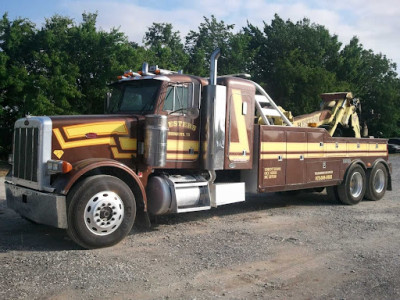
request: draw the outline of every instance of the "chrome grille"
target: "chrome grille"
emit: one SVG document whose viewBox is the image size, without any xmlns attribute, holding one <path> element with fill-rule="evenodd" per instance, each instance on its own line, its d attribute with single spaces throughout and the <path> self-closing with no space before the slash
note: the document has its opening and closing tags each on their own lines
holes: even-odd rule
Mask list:
<svg viewBox="0 0 400 300">
<path fill-rule="evenodd" d="M 12 180 L 16 184 L 34 189 L 49 191 L 52 189 L 50 185 L 50 176 L 47 172 L 47 161 L 51 159 L 52 123 L 51 118 L 44 116 L 40 117 L 30 116 L 28 117 L 17 120 L 14 127 L 13 160 L 13 167 L 12 171 L 13 175 Z"/>
<path fill-rule="evenodd" d="M 38 180 L 37 171 L 39 154 L 38 156 L 39 142 L 39 128 L 34 128 L 15 128 L 14 135 L 14 157 L 13 176 L 22 179 L 30 181 L 37 182 Z"/>
</svg>

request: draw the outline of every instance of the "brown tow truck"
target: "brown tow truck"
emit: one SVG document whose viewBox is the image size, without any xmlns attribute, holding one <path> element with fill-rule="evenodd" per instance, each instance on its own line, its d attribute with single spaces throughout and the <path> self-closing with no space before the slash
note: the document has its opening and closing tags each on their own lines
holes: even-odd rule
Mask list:
<svg viewBox="0 0 400 300">
<path fill-rule="evenodd" d="M 203 78 L 160 69 L 144 64 L 141 73 L 127 72 L 113 85 L 107 101 L 108 113 L 104 115 L 35 117 L 22 118 L 15 123 L 13 153 L 10 159 L 12 169 L 5 179 L 7 205 L 22 216 L 35 222 L 66 229 L 69 237 L 84 248 L 94 248 L 110 246 L 119 242 L 129 233 L 138 215 L 150 225 L 149 216 L 205 210 L 222 205 L 244 201 L 246 193 L 257 193 L 311 189 L 320 190 L 326 187 L 328 194 L 345 204 L 356 204 L 364 198 L 380 200 L 387 189 L 391 190 L 391 168 L 388 162 L 387 139 L 333 137 L 323 128 L 294 127 L 264 90 L 255 82 L 233 76 L 217 76 L 217 60 L 220 54 L 218 49 L 212 54 L 210 78 Z M 268 103 L 271 109 L 275 109 L 283 121 L 281 126 L 271 125 L 263 112 L 263 103 Z M 260 125 L 257 116 L 261 116 L 265 125 Z"/>
</svg>

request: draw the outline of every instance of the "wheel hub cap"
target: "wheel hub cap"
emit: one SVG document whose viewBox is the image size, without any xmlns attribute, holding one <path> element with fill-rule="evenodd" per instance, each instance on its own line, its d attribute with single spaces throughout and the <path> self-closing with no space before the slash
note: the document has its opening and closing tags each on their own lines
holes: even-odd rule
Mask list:
<svg viewBox="0 0 400 300">
<path fill-rule="evenodd" d="M 85 209 L 84 217 L 85 223 L 88 229 L 93 233 L 97 235 L 106 235 L 110 234 L 119 228 L 122 222 L 124 215 L 124 207 L 123 203 L 121 199 L 116 193 L 109 191 L 103 191 L 94 195 L 88 202 Z"/>
<path fill-rule="evenodd" d="M 377 193 L 381 193 L 383 191 L 385 184 L 385 179 L 384 172 L 380 169 L 378 169 L 374 176 L 373 183 L 374 188 Z"/>
<path fill-rule="evenodd" d="M 358 172 L 356 172 L 352 174 L 350 182 L 350 191 L 351 195 L 355 198 L 359 197 L 362 192 L 363 186 L 363 179 L 362 175 Z"/>
</svg>

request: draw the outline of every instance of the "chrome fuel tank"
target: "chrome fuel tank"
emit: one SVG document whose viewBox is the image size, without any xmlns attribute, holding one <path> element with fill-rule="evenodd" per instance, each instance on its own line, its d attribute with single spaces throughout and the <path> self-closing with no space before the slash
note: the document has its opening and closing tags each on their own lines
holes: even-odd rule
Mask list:
<svg viewBox="0 0 400 300">
<path fill-rule="evenodd" d="M 165 166 L 166 162 L 167 140 L 168 133 L 167 116 L 163 115 L 145 115 L 145 132 L 144 153 L 145 163 L 150 166 L 157 167 L 161 167 Z"/>
</svg>

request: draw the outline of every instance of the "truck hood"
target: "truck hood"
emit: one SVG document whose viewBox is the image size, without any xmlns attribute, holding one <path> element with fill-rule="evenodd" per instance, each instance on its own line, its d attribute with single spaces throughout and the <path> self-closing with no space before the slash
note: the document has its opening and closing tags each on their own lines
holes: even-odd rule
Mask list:
<svg viewBox="0 0 400 300">
<path fill-rule="evenodd" d="M 56 159 L 65 160 L 73 164 L 86 159 L 93 158 L 102 158 L 120 160 L 127 164 L 137 155 L 137 148 L 138 142 L 143 141 L 143 126 L 145 117 L 136 115 L 125 115 L 91 115 L 69 116 L 54 116 L 50 117 L 52 121 L 52 159 Z"/>
</svg>

